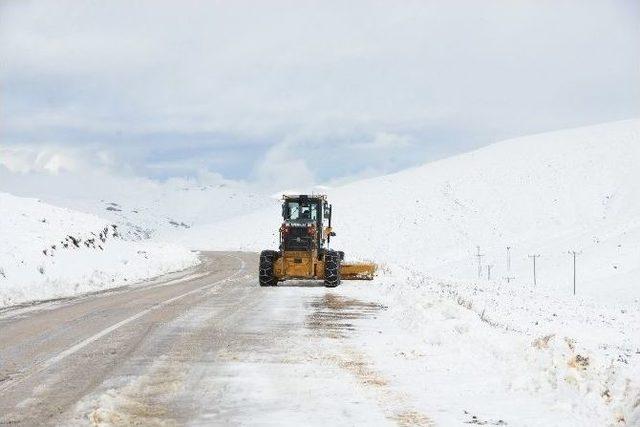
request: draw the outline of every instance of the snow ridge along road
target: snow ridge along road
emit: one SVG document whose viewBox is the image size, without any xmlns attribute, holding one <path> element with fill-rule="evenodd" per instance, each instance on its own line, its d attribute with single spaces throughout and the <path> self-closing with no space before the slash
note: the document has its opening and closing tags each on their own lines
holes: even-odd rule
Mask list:
<svg viewBox="0 0 640 427">
<path fill-rule="evenodd" d="M 282 424 L 283 420 L 292 424 L 360 423 L 430 425 L 430 419 L 416 410 L 411 399 L 392 390 L 389 379 L 372 367 L 365 354 L 349 344 L 348 337 L 358 332 L 358 319 L 365 321 L 386 308 L 375 302 L 344 297 L 337 291 L 296 283 L 276 288 L 259 288 L 255 280 L 256 254 L 211 252 L 202 254 L 203 264 L 184 273 L 183 280 L 172 278 L 164 286 L 160 283 L 42 304 L 28 309 L 7 310 L 0 318 L 0 424 L 126 425 L 135 424 Z"/>
</svg>

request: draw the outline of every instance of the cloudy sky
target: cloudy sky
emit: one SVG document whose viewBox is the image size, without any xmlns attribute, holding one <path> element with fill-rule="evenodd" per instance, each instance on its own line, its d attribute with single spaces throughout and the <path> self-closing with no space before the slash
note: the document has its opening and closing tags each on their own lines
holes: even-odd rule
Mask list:
<svg viewBox="0 0 640 427">
<path fill-rule="evenodd" d="M 219 174 L 229 179 L 285 185 L 295 183 L 332 182 L 390 172 L 514 136 L 640 116 L 640 4 L 637 0 L 523 1 L 264 1 L 53 1 L 0 0 L 0 166 L 16 171 L 43 169 L 51 172 L 90 168 L 157 178 Z"/>
</svg>

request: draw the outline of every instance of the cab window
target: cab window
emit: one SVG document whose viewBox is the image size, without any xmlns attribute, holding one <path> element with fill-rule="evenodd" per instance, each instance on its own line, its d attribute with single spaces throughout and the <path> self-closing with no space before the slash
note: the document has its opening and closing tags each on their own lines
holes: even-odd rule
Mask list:
<svg viewBox="0 0 640 427">
<path fill-rule="evenodd" d="M 302 203 L 298 201 L 289 201 L 287 211 L 288 217 L 284 219 L 286 219 L 294 221 L 317 220 L 318 216 L 318 208 L 316 203 Z"/>
</svg>

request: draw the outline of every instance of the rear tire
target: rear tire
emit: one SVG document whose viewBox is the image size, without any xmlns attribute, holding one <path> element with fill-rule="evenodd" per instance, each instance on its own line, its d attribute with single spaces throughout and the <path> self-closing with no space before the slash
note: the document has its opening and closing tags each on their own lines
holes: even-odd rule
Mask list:
<svg viewBox="0 0 640 427">
<path fill-rule="evenodd" d="M 340 254 L 335 251 L 330 250 L 325 252 L 324 258 L 325 270 L 325 274 L 324 283 L 326 287 L 335 287 L 339 285 L 341 281 L 340 274 Z"/>
<path fill-rule="evenodd" d="M 261 252 L 260 256 L 259 267 L 259 283 L 261 287 L 277 286 L 278 281 L 274 274 L 274 264 L 279 254 L 277 251 L 270 250 L 266 250 Z"/>
</svg>

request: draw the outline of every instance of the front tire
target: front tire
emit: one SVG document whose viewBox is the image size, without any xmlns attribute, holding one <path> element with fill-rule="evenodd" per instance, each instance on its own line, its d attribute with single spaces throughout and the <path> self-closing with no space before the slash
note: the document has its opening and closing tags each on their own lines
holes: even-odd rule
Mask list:
<svg viewBox="0 0 640 427">
<path fill-rule="evenodd" d="M 338 252 L 330 250 L 332 251 L 326 251 L 324 256 L 325 274 L 324 283 L 326 287 L 336 287 L 340 284 L 341 280 L 340 275 L 340 255 Z"/>
<path fill-rule="evenodd" d="M 274 274 L 274 266 L 275 262 L 278 257 L 279 253 L 276 251 L 270 250 L 266 250 L 261 252 L 260 256 L 259 267 L 259 283 L 261 287 L 277 286 L 278 281 Z"/>
</svg>

